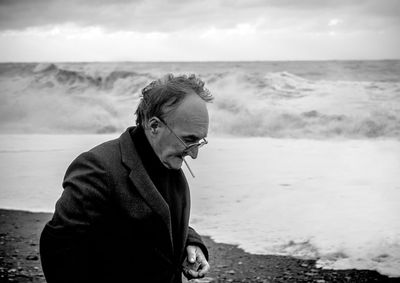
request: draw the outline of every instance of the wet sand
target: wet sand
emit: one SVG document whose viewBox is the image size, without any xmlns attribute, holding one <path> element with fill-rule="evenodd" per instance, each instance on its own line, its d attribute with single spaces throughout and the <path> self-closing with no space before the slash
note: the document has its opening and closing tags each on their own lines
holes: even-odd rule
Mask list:
<svg viewBox="0 0 400 283">
<path fill-rule="evenodd" d="M 217 243 L 208 237 L 203 238 L 209 250 L 211 271 L 203 282 L 315 282 L 319 283 L 330 282 L 400 282 L 400 278 L 389 278 L 374 271 L 366 270 L 326 270 L 315 268 L 315 260 L 303 260 L 285 256 L 263 255 L 250 254 L 233 245 Z M 22 211 L 0 209 L 0 282 L 46 282 L 41 268 L 39 254 L 39 238 L 41 231 L 45 224 L 52 216 L 48 213 L 34 213 Z"/>
</svg>

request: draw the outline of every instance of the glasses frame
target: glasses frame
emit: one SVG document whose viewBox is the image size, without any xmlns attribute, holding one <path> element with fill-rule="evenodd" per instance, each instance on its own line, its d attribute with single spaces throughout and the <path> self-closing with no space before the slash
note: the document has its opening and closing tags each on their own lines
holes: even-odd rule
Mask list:
<svg viewBox="0 0 400 283">
<path fill-rule="evenodd" d="M 182 144 L 185 148 L 185 152 L 189 152 L 196 148 L 200 148 L 205 145 L 209 143 L 208 142 L 205 138 L 202 138 L 199 142 L 190 144 L 189 145 L 178 136 L 172 129 L 162 118 L 158 117 L 157 117 L 170 131 Z"/>
<path fill-rule="evenodd" d="M 205 145 L 206 144 L 208 144 L 208 141 L 204 138 L 202 138 L 199 142 L 187 145 L 185 141 L 182 140 L 162 118 L 158 117 L 155 118 L 159 119 L 170 131 L 182 144 L 185 148 L 184 152 L 189 152 L 195 148 L 197 148 L 197 149 Z M 185 158 L 182 158 L 185 164 L 193 178 L 195 178 L 195 176 L 193 172 L 186 161 Z"/>
</svg>

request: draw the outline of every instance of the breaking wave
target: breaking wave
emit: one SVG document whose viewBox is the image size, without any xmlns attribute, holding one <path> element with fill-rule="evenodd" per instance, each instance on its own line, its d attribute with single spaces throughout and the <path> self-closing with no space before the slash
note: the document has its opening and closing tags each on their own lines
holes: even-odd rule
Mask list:
<svg viewBox="0 0 400 283">
<path fill-rule="evenodd" d="M 254 71 L 240 67 L 232 68 L 230 64 L 210 63 L 196 69 L 196 65 L 182 64 L 172 70 L 162 66 L 143 64 L 137 68 L 128 63 L 72 63 L 68 64 L 0 64 L 0 120 L 0 133 L 104 133 L 120 131 L 134 123 L 134 112 L 138 103 L 141 89 L 151 81 L 167 71 L 178 73 L 196 72 L 206 81 L 206 85 L 215 96 L 215 100 L 210 106 L 211 125 L 209 130 L 213 134 L 244 136 L 266 136 L 280 138 L 329 138 L 336 137 L 357 138 L 400 137 L 400 82 L 345 81 L 319 80 L 302 77 L 285 70 L 272 72 L 258 70 Z"/>
</svg>

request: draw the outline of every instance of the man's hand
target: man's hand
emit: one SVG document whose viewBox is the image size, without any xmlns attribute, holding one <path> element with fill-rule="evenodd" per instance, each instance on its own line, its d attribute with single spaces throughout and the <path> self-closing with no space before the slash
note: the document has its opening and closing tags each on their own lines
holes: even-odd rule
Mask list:
<svg viewBox="0 0 400 283">
<path fill-rule="evenodd" d="M 187 255 L 187 256 L 183 264 L 183 272 L 185 276 L 189 279 L 196 278 L 200 278 L 204 277 L 207 272 L 209 271 L 210 267 L 210 266 L 205 257 L 202 251 L 198 246 L 190 245 L 186 247 Z"/>
</svg>

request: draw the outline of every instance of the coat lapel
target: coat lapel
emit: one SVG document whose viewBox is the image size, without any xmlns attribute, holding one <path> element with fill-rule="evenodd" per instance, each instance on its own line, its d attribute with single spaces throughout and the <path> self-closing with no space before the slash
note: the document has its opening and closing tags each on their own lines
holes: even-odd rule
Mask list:
<svg viewBox="0 0 400 283">
<path fill-rule="evenodd" d="M 190 214 L 190 194 L 189 187 L 187 183 L 186 179 L 182 171 L 180 172 L 181 176 L 181 179 L 184 184 L 182 184 L 185 190 L 184 196 L 185 196 L 183 209 L 184 211 L 182 217 L 181 223 L 182 227 L 181 226 L 181 231 L 183 231 L 182 235 L 183 235 L 182 239 L 180 255 L 181 255 L 185 256 L 186 254 L 185 250 L 186 246 L 186 242 L 188 235 L 189 220 Z"/>
<path fill-rule="evenodd" d="M 127 129 L 127 131 L 122 134 L 120 138 L 120 145 L 122 156 L 122 162 L 131 170 L 129 177 L 147 204 L 155 213 L 159 215 L 166 227 L 169 235 L 171 252 L 173 252 L 172 227 L 170 211 L 168 205 L 161 195 L 155 187 L 147 173 L 140 159 L 130 135 L 129 132 L 133 127 Z"/>
</svg>

